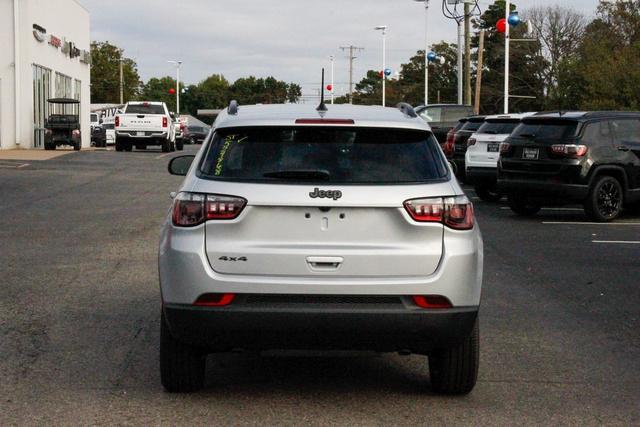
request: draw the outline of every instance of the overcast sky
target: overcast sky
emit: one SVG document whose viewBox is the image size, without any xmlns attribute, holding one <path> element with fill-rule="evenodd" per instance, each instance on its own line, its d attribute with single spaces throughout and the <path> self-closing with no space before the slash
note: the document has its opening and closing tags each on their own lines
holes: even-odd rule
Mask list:
<svg viewBox="0 0 640 427">
<path fill-rule="evenodd" d="M 348 80 L 348 61 L 339 47 L 352 44 L 363 48 L 354 64 L 354 82 L 359 81 L 368 69 L 382 69 L 382 35 L 372 29 L 377 25 L 388 25 L 387 42 L 387 67 L 395 71 L 419 49 L 423 49 L 425 25 L 424 4 L 411 0 L 248 0 L 240 1 L 218 0 L 187 0 L 177 1 L 155 0 L 78 0 L 90 11 L 92 40 L 109 40 L 125 50 L 125 55 L 136 60 L 143 81 L 154 76 L 175 75 L 175 67 L 166 61 L 174 58 L 184 61 L 180 78 L 188 83 L 196 83 L 214 72 L 222 74 L 231 81 L 249 75 L 264 77 L 271 75 L 279 79 L 302 84 L 304 94 L 314 94 L 319 84 L 321 67 L 326 67 L 329 79 L 329 55 L 335 55 L 335 83 L 337 95 L 346 92 Z M 447 41 L 456 42 L 456 24 L 444 17 L 441 10 L 441 0 L 431 0 L 429 16 L 429 42 Z M 599 0 L 516 0 L 520 11 L 534 5 L 561 5 L 574 8 L 592 17 Z M 483 10 L 493 1 L 481 0 L 480 5 Z"/>
</svg>

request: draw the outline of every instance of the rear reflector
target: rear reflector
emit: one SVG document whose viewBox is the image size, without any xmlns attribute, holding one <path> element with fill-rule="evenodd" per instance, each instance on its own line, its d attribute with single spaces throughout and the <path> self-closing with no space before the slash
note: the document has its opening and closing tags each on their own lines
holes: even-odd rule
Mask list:
<svg viewBox="0 0 640 427">
<path fill-rule="evenodd" d="M 415 304 L 419 307 L 429 309 L 440 309 L 451 308 L 453 307 L 450 301 L 446 297 L 439 295 L 426 295 L 422 296 L 413 296 L 413 300 Z"/>
<path fill-rule="evenodd" d="M 214 306 L 225 306 L 230 304 L 235 298 L 235 294 L 231 293 L 207 293 L 200 295 L 193 305 L 198 306 L 205 306 L 209 307 Z"/>
<path fill-rule="evenodd" d="M 460 230 L 468 230 L 473 228 L 474 224 L 474 218 L 473 207 L 470 201 L 464 196 L 456 196 L 458 197 L 436 198 L 429 198 L 408 200 L 404 202 L 405 209 L 413 219 L 418 222 L 434 222 L 441 223 L 453 229 Z"/>
<path fill-rule="evenodd" d="M 119 127 L 120 125 L 120 118 L 119 116 L 115 116 L 115 124 L 114 122 L 115 127 Z"/>
<path fill-rule="evenodd" d="M 334 124 L 345 125 L 350 125 L 354 124 L 354 120 L 350 119 L 298 119 L 294 122 L 297 124 L 317 124 L 330 125 Z"/>
<path fill-rule="evenodd" d="M 165 116 L 163 116 L 162 121 L 162 127 L 167 127 L 168 123 L 167 117 Z"/>
</svg>

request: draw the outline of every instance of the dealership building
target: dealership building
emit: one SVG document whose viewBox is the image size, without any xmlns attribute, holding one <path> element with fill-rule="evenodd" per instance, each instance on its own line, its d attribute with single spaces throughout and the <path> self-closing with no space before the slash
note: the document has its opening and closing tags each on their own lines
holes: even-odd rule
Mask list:
<svg viewBox="0 0 640 427">
<path fill-rule="evenodd" d="M 73 98 L 79 100 L 82 147 L 90 147 L 90 13 L 75 0 L 0 0 L 0 39 L 3 47 L 0 59 L 0 149 L 29 148 L 42 149 L 44 144 L 45 120 L 50 110 L 46 99 L 52 98 Z"/>
</svg>

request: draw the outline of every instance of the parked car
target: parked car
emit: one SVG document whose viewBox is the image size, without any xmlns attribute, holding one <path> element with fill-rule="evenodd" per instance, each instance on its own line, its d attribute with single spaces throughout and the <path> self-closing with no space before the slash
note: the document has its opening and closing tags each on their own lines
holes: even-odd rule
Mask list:
<svg viewBox="0 0 640 427">
<path fill-rule="evenodd" d="M 455 132 L 454 137 L 453 150 L 451 160 L 455 166 L 456 175 L 460 178 L 464 180 L 466 171 L 465 164 L 465 155 L 467 148 L 467 142 L 471 135 L 477 131 L 481 127 L 485 120 L 485 116 L 469 116 L 459 130 Z"/>
<path fill-rule="evenodd" d="M 479 198 L 485 201 L 492 202 L 500 200 L 502 196 L 497 188 L 497 164 L 499 156 L 499 145 L 508 137 L 524 117 L 530 116 L 534 113 L 525 113 L 521 114 L 487 116 L 485 121 L 480 127 L 467 141 L 467 150 L 465 154 L 466 182 L 474 185 L 475 191 Z"/>
<path fill-rule="evenodd" d="M 105 146 L 111 145 L 115 145 L 116 140 L 115 133 L 115 123 L 113 118 L 109 119 L 105 119 L 103 122 L 102 127 L 104 128 L 105 136 Z"/>
<path fill-rule="evenodd" d="M 99 126 L 101 123 L 100 117 L 98 113 L 90 113 L 90 128 L 93 133 L 94 128 Z"/>
<path fill-rule="evenodd" d="M 416 108 L 416 113 L 422 118 L 429 123 L 433 133 L 441 145 L 444 144 L 450 130 L 455 127 L 459 120 L 474 115 L 473 107 L 468 105 L 448 104 L 433 104 L 435 105 L 421 106 Z"/>
<path fill-rule="evenodd" d="M 175 145 L 176 149 L 180 151 L 183 150 L 184 144 L 184 130 L 185 126 L 183 120 L 177 116 L 172 111 L 170 114 L 173 120 L 175 132 Z"/>
<path fill-rule="evenodd" d="M 116 151 L 131 151 L 134 145 L 137 149 L 145 149 L 151 145 L 159 145 L 163 152 L 175 151 L 175 130 L 174 123 L 165 103 L 163 102 L 153 102 L 143 101 L 141 102 L 130 102 L 125 105 L 123 112 L 115 115 L 115 134 L 116 138 L 115 145 Z"/>
<path fill-rule="evenodd" d="M 640 201 L 640 112 L 561 112 L 539 114 L 525 118 L 512 134 L 500 147 L 501 152 L 498 168 L 498 181 L 500 188 L 507 192 L 509 204 L 512 210 L 519 215 L 531 215 L 537 213 L 543 205 L 559 205 L 571 203 L 582 203 L 590 220 L 601 222 L 610 221 L 618 217 L 626 204 L 631 205 Z"/>
<path fill-rule="evenodd" d="M 320 114 L 313 106 L 301 104 L 243 106 L 233 103 L 216 118 L 214 133 L 196 156 L 174 157 L 169 164 L 171 174 L 186 175 L 162 228 L 159 255 L 159 273 L 162 301 L 160 369 L 162 385 L 170 392 L 195 391 L 203 386 L 206 353 L 246 349 L 355 349 L 428 355 L 432 389 L 441 393 L 470 393 L 477 379 L 479 350 L 477 314 L 480 302 L 483 262 L 482 238 L 470 203 L 447 166 L 446 161 L 426 123 L 406 103 L 399 109 L 334 104 Z"/>
<path fill-rule="evenodd" d="M 210 131 L 209 127 L 200 126 L 196 125 L 190 125 L 185 128 L 185 139 L 191 144 L 202 143 Z"/>
<path fill-rule="evenodd" d="M 91 127 L 91 144 L 96 147 L 106 147 L 106 132 L 105 128 L 101 125 L 96 125 Z"/>
<path fill-rule="evenodd" d="M 463 125 L 467 122 L 467 118 L 461 118 L 456 124 L 448 133 L 444 144 L 440 144 L 445 154 L 448 159 L 452 159 L 453 157 L 455 137 L 455 133 L 462 128 Z"/>
</svg>

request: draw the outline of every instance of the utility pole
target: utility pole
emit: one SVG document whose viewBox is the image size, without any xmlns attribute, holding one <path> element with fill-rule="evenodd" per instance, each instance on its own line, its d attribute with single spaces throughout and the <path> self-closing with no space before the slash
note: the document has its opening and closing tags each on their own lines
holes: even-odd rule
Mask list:
<svg viewBox="0 0 640 427">
<path fill-rule="evenodd" d="M 470 30 L 470 3 L 465 1 L 464 6 L 464 25 L 465 47 L 465 105 L 471 105 L 471 72 L 470 37 L 471 37 Z"/>
<path fill-rule="evenodd" d="M 328 58 L 330 58 L 331 66 L 331 89 L 330 93 L 331 97 L 331 103 L 333 106 L 334 102 L 334 93 L 335 89 L 334 84 L 334 63 L 335 59 L 334 55 L 332 55 Z"/>
<path fill-rule="evenodd" d="M 475 114 L 480 114 L 481 87 L 482 83 L 483 66 L 484 48 L 484 43 L 485 31 L 484 29 L 480 31 L 479 38 L 478 56 L 477 71 L 476 81 L 475 96 L 475 101 L 474 110 Z"/>
<path fill-rule="evenodd" d="M 348 55 L 349 61 L 349 89 L 348 93 L 349 103 L 352 104 L 353 82 L 353 62 L 356 58 L 353 53 L 359 50 L 364 50 L 364 48 L 358 47 L 351 45 L 347 46 L 341 46 L 340 49 L 344 51 L 349 50 L 349 57 Z"/>
<path fill-rule="evenodd" d="M 124 104 L 124 85 L 123 68 L 123 64 L 122 53 L 120 53 L 119 66 L 119 86 L 120 104 Z"/>
</svg>

